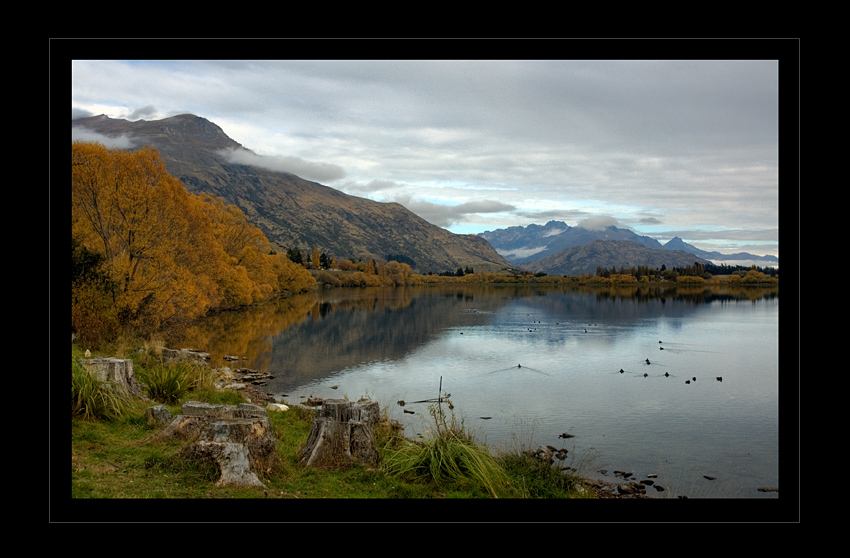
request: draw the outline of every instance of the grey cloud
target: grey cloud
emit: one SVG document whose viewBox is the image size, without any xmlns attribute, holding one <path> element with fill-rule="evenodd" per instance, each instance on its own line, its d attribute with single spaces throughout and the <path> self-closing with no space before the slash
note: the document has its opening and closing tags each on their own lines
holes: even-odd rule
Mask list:
<svg viewBox="0 0 850 558">
<path fill-rule="evenodd" d="M 126 118 L 129 120 L 134 121 L 153 117 L 154 119 L 159 116 L 159 111 L 154 107 L 149 105 L 134 111 Z"/>
<path fill-rule="evenodd" d="M 448 227 L 461 221 L 466 216 L 470 214 L 491 213 L 507 212 L 515 210 L 515 206 L 510 205 L 494 200 L 480 200 L 468 202 L 453 206 L 439 204 L 422 200 L 415 200 L 408 196 L 397 196 L 394 201 L 398 202 L 417 215 L 437 226 Z"/>
<path fill-rule="evenodd" d="M 587 217 L 587 213 L 580 210 L 553 210 L 551 211 L 519 211 L 516 215 L 525 219 L 529 219 L 538 224 L 544 224 L 551 220 L 562 221 L 571 226 Z"/>
<path fill-rule="evenodd" d="M 494 213 L 512 211 L 516 209 L 515 206 L 507 204 L 494 200 L 481 200 L 479 201 L 466 202 L 457 206 L 453 206 L 454 210 L 459 214 L 482 213 Z"/>
<path fill-rule="evenodd" d="M 695 240 L 718 240 L 718 239 L 734 241 L 755 241 L 778 242 L 779 236 L 778 229 L 745 229 L 707 230 L 684 230 L 676 230 L 666 231 L 665 234 L 671 236 L 678 236 L 682 238 L 689 238 Z"/>
<path fill-rule="evenodd" d="M 291 173 L 308 180 L 320 182 L 331 182 L 345 177 L 345 171 L 337 165 L 307 161 L 298 157 L 278 156 L 261 156 L 244 149 L 237 149 L 223 152 L 223 155 L 232 163 L 259 167 L 278 172 Z"/>
<path fill-rule="evenodd" d="M 646 217 L 639 219 L 639 223 L 642 225 L 657 225 L 662 224 L 660 220 L 654 217 Z"/>
<path fill-rule="evenodd" d="M 360 196 L 370 196 L 380 192 L 400 189 L 401 185 L 393 181 L 387 180 L 372 180 L 366 183 L 348 182 L 344 184 L 339 184 L 338 188 L 350 194 Z M 405 201 L 409 201 L 409 196 Z"/>
<path fill-rule="evenodd" d="M 149 118 L 154 106 L 170 111 L 178 107 L 212 120 L 243 145 L 287 156 L 271 157 L 242 154 L 245 163 L 288 172 L 358 195 L 386 201 L 396 200 L 437 225 L 489 229 L 554 220 L 599 225 L 598 215 L 611 215 L 635 227 L 663 228 L 770 229 L 778 224 L 778 62 L 743 57 L 739 60 L 459 60 L 73 61 L 72 102 L 97 114 L 126 118 L 130 107 L 143 107 L 132 115 Z M 710 239 L 720 238 L 722 233 L 701 231 Z M 739 241 L 753 238 L 742 230 Z"/>
<path fill-rule="evenodd" d="M 83 109 L 72 107 L 72 120 L 94 116 L 91 112 Z"/>
<path fill-rule="evenodd" d="M 619 222 L 617 219 L 609 216 L 597 216 L 593 217 L 587 218 L 578 223 L 578 227 L 591 230 L 602 229 L 611 226 L 618 226 Z"/>
</svg>

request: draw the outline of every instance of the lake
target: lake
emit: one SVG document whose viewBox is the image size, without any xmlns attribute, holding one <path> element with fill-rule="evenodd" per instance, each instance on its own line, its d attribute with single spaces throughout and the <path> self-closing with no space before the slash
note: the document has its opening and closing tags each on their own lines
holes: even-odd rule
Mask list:
<svg viewBox="0 0 850 558">
<path fill-rule="evenodd" d="M 653 497 L 778 498 L 778 492 L 759 492 L 757 487 L 779 487 L 779 352 L 778 288 L 689 289 L 441 285 L 415 288 L 333 289 L 282 299 L 260 307 L 213 316 L 166 342 L 173 347 L 189 347 L 210 352 L 214 366 L 246 367 L 275 375 L 262 389 L 286 403 L 301 403 L 308 397 L 357 399 L 363 396 L 379 401 L 392 417 L 404 424 L 408 436 L 424 436 L 430 428 L 429 401 L 447 392 L 457 418 L 495 451 L 549 445 L 569 450 L 563 465 L 576 467 L 585 476 L 617 481 L 614 471 L 632 472 L 637 481 L 653 473 L 664 492 L 648 491 Z M 240 363 L 226 364 L 224 354 L 245 357 Z"/>
</svg>

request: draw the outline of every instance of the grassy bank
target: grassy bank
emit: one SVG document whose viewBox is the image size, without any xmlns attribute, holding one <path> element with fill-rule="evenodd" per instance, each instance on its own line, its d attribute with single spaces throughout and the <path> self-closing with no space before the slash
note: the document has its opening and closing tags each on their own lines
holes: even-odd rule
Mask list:
<svg viewBox="0 0 850 558">
<path fill-rule="evenodd" d="M 212 389 L 208 370 L 190 370 L 176 366 L 166 366 L 136 353 L 133 357 L 136 376 L 150 384 L 143 384 L 148 394 L 159 399 L 115 398 L 107 386 L 92 385 L 87 381 L 80 383 L 80 348 L 72 348 L 71 498 L 149 499 L 154 498 L 358 498 L 391 499 L 587 498 L 590 494 L 581 488 L 581 479 L 536 461 L 519 451 L 495 456 L 441 408 L 434 408 L 432 435 L 416 442 L 398 436 L 385 416 L 375 433 L 380 457 L 378 467 L 356 464 L 337 469 L 306 468 L 298 462 L 298 453 L 307 441 L 313 420 L 313 410 L 294 405 L 288 411 L 269 413 L 277 439 L 277 450 L 281 459 L 274 469 L 260 477 L 266 488 L 216 487 L 219 474 L 214 465 L 187 461 L 177 457 L 182 443 L 147 441 L 159 428 L 146 424 L 145 409 L 161 401 L 176 416 L 183 402 L 190 400 L 233 405 L 245 400 L 239 392 Z"/>
</svg>

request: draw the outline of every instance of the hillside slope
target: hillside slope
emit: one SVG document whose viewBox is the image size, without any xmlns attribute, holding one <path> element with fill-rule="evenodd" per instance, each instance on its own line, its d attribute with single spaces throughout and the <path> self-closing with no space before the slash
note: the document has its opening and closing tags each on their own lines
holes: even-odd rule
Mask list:
<svg viewBox="0 0 850 558">
<path fill-rule="evenodd" d="M 446 271 L 468 266 L 480 271 L 497 271 L 511 266 L 486 240 L 475 235 L 458 235 L 429 223 L 397 203 L 382 203 L 346 194 L 333 188 L 286 173 L 276 172 L 253 166 L 231 163 L 227 156 L 229 151 L 245 148 L 226 135 L 220 127 L 201 117 L 186 114 L 155 121 L 130 121 L 102 116 L 72 120 L 72 128 L 84 128 L 112 138 L 125 137 L 132 140 L 134 146 L 150 145 L 158 149 L 169 173 L 181 180 L 191 193 L 206 192 L 223 198 L 226 203 L 236 205 L 262 230 L 277 249 L 298 248 L 311 254 L 313 247 L 338 259 L 366 260 L 372 258 L 383 260 L 389 254 L 401 254 L 414 261 L 413 269 L 421 273 Z"/>
</svg>

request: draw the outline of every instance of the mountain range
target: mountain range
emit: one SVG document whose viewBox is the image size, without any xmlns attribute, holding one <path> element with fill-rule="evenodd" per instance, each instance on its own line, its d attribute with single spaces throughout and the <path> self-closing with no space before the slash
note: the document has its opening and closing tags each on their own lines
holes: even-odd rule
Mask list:
<svg viewBox="0 0 850 558">
<path fill-rule="evenodd" d="M 259 227 L 278 251 L 296 248 L 310 254 L 315 248 L 338 259 L 383 261 L 390 254 L 407 263 L 418 273 L 453 271 L 461 267 L 484 271 L 498 271 L 514 267 L 481 236 L 456 234 L 427 222 L 398 203 L 384 203 L 346 194 L 333 188 L 286 173 L 234 162 L 230 155 L 238 151 L 251 152 L 227 136 L 220 127 L 204 118 L 189 114 L 184 114 L 155 121 L 114 119 L 102 115 L 72 120 L 72 128 L 80 128 L 109 137 L 129 139 L 136 148 L 147 144 L 157 149 L 169 173 L 180 180 L 191 193 L 206 192 L 240 208 L 253 223 Z"/>
<path fill-rule="evenodd" d="M 655 269 L 683 267 L 697 263 L 705 265 L 710 262 L 685 251 L 655 249 L 649 248 L 637 242 L 622 240 L 594 240 L 583 244 L 570 247 L 539 259 L 526 263 L 521 267 L 533 272 L 543 272 L 549 275 L 571 275 L 594 274 L 599 267 L 609 270 L 613 267 L 635 268 L 641 265 L 645 265 Z"/>
<path fill-rule="evenodd" d="M 747 253 L 724 254 L 701 250 L 676 237 L 664 244 L 650 237 L 639 235 L 630 230 L 611 226 L 595 228 L 572 227 L 561 221 L 552 220 L 544 225 L 517 226 L 480 233 L 495 249 L 511 263 L 530 270 L 556 274 L 569 273 L 557 270 L 567 267 L 576 270 L 576 265 L 565 265 L 565 261 L 579 257 L 585 262 L 582 273 L 593 273 L 597 265 L 609 268 L 613 265 L 629 267 L 633 265 L 653 265 L 653 261 L 664 263 L 668 268 L 693 264 L 696 258 L 704 262 L 743 261 L 752 261 L 764 266 L 778 265 L 778 258 L 772 255 L 760 256 Z M 602 246 L 596 244 L 594 252 L 599 259 L 595 264 L 590 256 L 591 250 L 576 251 L 576 247 L 585 246 L 596 241 L 612 241 L 601 253 Z"/>
<path fill-rule="evenodd" d="M 397 203 L 383 203 L 351 195 L 295 175 L 239 162 L 231 156 L 235 153 L 250 154 L 252 160 L 262 159 L 225 134 L 221 128 L 207 119 L 189 113 L 154 121 L 113 119 L 104 115 L 72 120 L 72 128 L 120 140 L 133 148 L 148 145 L 157 149 L 169 173 L 180 180 L 191 193 L 206 192 L 240 208 L 252 222 L 260 228 L 278 252 L 295 248 L 311 254 L 314 248 L 340 260 L 396 259 L 408 263 L 416 273 L 437 273 L 470 267 L 477 271 L 495 272 L 520 268 L 552 274 L 573 274 L 594 273 L 597 267 L 630 267 L 641 265 L 676 267 L 717 260 L 757 260 L 766 265 L 778 264 L 777 257 L 740 254 L 727 255 L 699 250 L 676 237 L 663 245 L 656 240 L 613 226 L 597 229 L 570 226 L 559 221 L 488 231 L 478 234 L 456 234 L 428 222 Z"/>
</svg>

